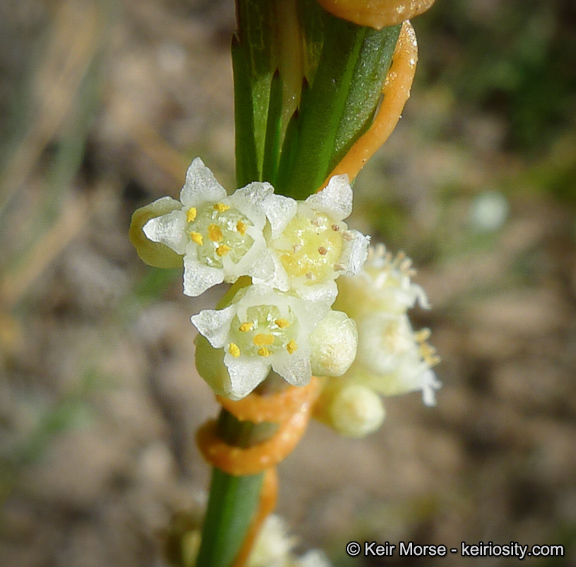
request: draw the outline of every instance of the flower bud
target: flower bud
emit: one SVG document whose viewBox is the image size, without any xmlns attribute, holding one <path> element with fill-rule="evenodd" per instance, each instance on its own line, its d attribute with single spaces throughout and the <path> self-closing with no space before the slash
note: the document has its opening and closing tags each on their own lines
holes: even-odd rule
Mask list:
<svg viewBox="0 0 576 567">
<path fill-rule="evenodd" d="M 353 383 L 349 383 L 346 378 L 342 380 L 328 381 L 315 407 L 315 417 L 328 425 L 342 435 L 348 437 L 363 437 L 377 430 L 381 425 L 385 416 L 385 411 L 380 397 L 369 388 Z"/>
<path fill-rule="evenodd" d="M 231 399 L 239 399 L 239 397 L 233 395 L 229 373 L 227 368 L 224 363 L 224 352 L 220 349 L 213 348 L 204 336 L 198 335 L 195 341 L 196 348 L 195 357 L 196 367 L 200 375 L 207 383 L 217 395 L 225 396 Z"/>
<path fill-rule="evenodd" d="M 144 225 L 150 220 L 169 213 L 181 207 L 179 202 L 169 197 L 163 197 L 146 206 L 140 208 L 135 211 L 132 216 L 129 232 L 129 237 L 139 256 L 145 263 L 154 267 L 163 268 L 174 268 L 183 266 L 183 258 L 173 250 L 166 245 L 158 242 L 154 242 L 147 238 L 143 230 Z"/>
<path fill-rule="evenodd" d="M 355 322 L 344 313 L 339 311 L 331 311 L 320 322 L 310 336 L 312 373 L 317 376 L 340 376 L 348 370 L 356 356 L 358 341 L 358 335 Z"/>
</svg>

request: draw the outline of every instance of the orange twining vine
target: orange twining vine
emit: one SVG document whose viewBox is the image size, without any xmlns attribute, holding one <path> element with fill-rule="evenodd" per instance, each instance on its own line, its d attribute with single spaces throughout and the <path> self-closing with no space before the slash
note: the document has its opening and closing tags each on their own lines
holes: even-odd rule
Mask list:
<svg viewBox="0 0 576 567">
<path fill-rule="evenodd" d="M 392 26 L 412 18 L 426 11 L 434 4 L 435 0 L 318 0 L 319 4 L 326 10 L 336 16 L 360 25 L 381 29 L 387 26 Z"/>
<path fill-rule="evenodd" d="M 409 21 L 404 21 L 393 56 L 392 63 L 382 87 L 383 100 L 376 116 L 371 126 L 353 145 L 327 178 L 321 188 L 325 187 L 332 176 L 346 173 L 351 182 L 377 150 L 381 147 L 391 134 L 398 122 L 405 104 L 410 96 L 410 91 L 415 72 L 418 54 L 416 36 L 413 28 Z"/>
<path fill-rule="evenodd" d="M 229 474 L 238 476 L 255 474 L 265 472 L 259 505 L 242 547 L 234 563 L 234 567 L 243 567 L 250 553 L 253 542 L 257 535 L 263 522 L 275 507 L 277 495 L 277 479 L 275 466 L 290 454 L 302 437 L 308 424 L 314 402 L 320 390 L 320 380 L 313 376 L 308 385 L 300 387 L 291 386 L 280 392 L 268 395 L 261 395 L 254 392 L 239 401 L 235 401 L 217 395 L 218 402 L 229 412 L 241 421 L 250 421 L 256 424 L 267 422 L 279 424 L 277 432 L 269 439 L 252 447 L 242 448 L 226 444 L 217 434 L 215 420 L 211 420 L 199 428 L 197 435 L 197 442 L 201 452 L 209 463 Z"/>
<path fill-rule="evenodd" d="M 270 439 L 251 447 L 243 448 L 227 444 L 217 434 L 216 421 L 212 420 L 200 427 L 197 436 L 197 441 L 201 452 L 209 463 L 229 474 L 238 476 L 265 473 L 259 505 L 242 547 L 234 563 L 234 567 L 242 567 L 246 562 L 255 539 L 264 520 L 275 507 L 277 495 L 277 479 L 275 466 L 290 454 L 302 437 L 308 424 L 314 403 L 319 393 L 321 381 L 313 376 L 311 382 L 303 387 L 291 386 L 278 393 L 263 396 L 254 392 L 238 402 L 217 395 L 218 402 L 240 421 L 250 421 L 256 424 L 265 422 L 278 424 L 278 430 Z M 331 176 L 346 173 L 352 181 L 366 163 L 391 134 L 409 97 L 417 60 L 417 45 L 414 31 L 409 21 L 404 21 L 393 57 L 392 63 L 382 87 L 383 101 L 371 127 L 356 141 L 342 160 L 334 169 L 319 190 L 326 186 Z M 429 6 L 432 2 L 421 2 Z"/>
<path fill-rule="evenodd" d="M 294 448 L 304 433 L 309 420 L 313 402 L 318 392 L 318 379 L 313 378 L 308 385 L 301 387 L 291 386 L 281 392 L 270 395 L 251 394 L 238 402 L 218 396 L 218 400 L 224 408 L 241 421 L 250 421 L 254 423 L 270 422 L 279 424 L 277 432 L 268 440 L 251 447 L 243 448 L 229 445 L 217 435 L 215 420 L 211 420 L 200 427 L 197 436 L 198 445 L 204 457 L 214 466 L 229 474 L 237 476 L 257 474 L 281 462 Z"/>
</svg>

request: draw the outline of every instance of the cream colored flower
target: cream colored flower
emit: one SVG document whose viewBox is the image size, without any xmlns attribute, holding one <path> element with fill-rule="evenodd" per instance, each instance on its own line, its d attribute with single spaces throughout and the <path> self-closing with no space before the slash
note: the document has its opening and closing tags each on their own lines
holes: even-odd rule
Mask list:
<svg viewBox="0 0 576 567">
<path fill-rule="evenodd" d="M 388 252 L 382 243 L 374 247 L 369 247 L 367 259 L 361 271 L 354 277 L 345 277 L 338 280 L 339 295 L 335 307 L 344 311 L 354 318 L 359 319 L 374 313 L 396 314 L 405 313 L 408 308 L 414 307 L 417 303 L 424 308 L 430 308 L 424 289 L 410 280 L 416 274 L 411 261 L 403 252 L 395 256 Z"/>
<path fill-rule="evenodd" d="M 277 265 L 273 278 L 266 283 L 284 291 L 291 289 L 306 299 L 334 300 L 337 293 L 335 281 L 341 275 L 352 275 L 358 273 L 366 260 L 369 238 L 357 231 L 349 229 L 343 220 L 350 215 L 352 208 L 352 191 L 346 174 L 332 177 L 326 188 L 303 201 L 297 202 L 293 208 L 285 207 L 283 213 L 275 216 L 271 221 L 270 248 L 274 255 Z"/>
<path fill-rule="evenodd" d="M 298 386 L 307 384 L 312 376 L 310 334 L 330 310 L 329 303 L 318 301 L 307 301 L 295 295 L 279 291 L 259 284 L 239 289 L 228 307 L 220 310 L 205 310 L 192 317 L 193 323 L 214 349 L 223 349 L 223 362 L 227 369 L 229 380 L 227 384 L 222 384 L 222 372 L 215 376 L 219 389 L 232 399 L 238 399 L 247 395 L 264 380 L 272 369 L 289 383 Z"/>
<path fill-rule="evenodd" d="M 346 313 L 355 320 L 358 333 L 357 356 L 352 365 L 339 381 L 328 382 L 317 403 L 317 417 L 344 435 L 357 436 L 366 435 L 377 428 L 384 417 L 384 410 L 375 395 L 393 396 L 421 390 L 425 405 L 434 405 L 436 391 L 441 385 L 432 369 L 440 360 L 434 348 L 427 343 L 430 334 L 427 329 L 414 332 L 406 311 L 417 303 L 424 307 L 430 307 L 423 289 L 411 281 L 414 271 L 408 258 L 402 254 L 394 257 L 380 246 L 369 250 L 368 259 L 360 272 L 352 277 L 343 277 L 338 280 L 339 294 L 334 306 Z"/>
<path fill-rule="evenodd" d="M 229 196 L 200 158 L 196 158 L 188 169 L 185 182 L 178 201 L 171 199 L 169 205 L 172 210 L 149 220 L 143 227 L 143 232 L 150 241 L 164 245 L 184 257 L 184 294 L 192 296 L 198 296 L 212 286 L 223 282 L 234 283 L 240 276 L 247 275 L 257 280 L 274 279 L 275 264 L 263 234 L 268 218 L 274 218 L 279 212 L 291 207 L 286 198 L 274 195 L 271 184 L 256 182 L 248 185 Z"/>
</svg>

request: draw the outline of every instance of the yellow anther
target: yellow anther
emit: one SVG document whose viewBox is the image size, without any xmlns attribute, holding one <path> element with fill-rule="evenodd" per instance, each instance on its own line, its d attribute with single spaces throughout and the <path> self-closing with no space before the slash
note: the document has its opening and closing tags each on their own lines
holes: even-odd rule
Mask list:
<svg viewBox="0 0 576 567">
<path fill-rule="evenodd" d="M 270 356 L 271 353 L 270 352 L 266 347 L 261 347 L 258 351 L 258 355 L 263 356 L 261 357 L 266 357 Z"/>
<path fill-rule="evenodd" d="M 252 330 L 254 325 L 252 322 L 245 322 L 240 325 L 239 330 L 242 332 L 248 332 Z"/>
<path fill-rule="evenodd" d="M 243 221 L 239 220 L 236 225 L 236 230 L 242 235 L 244 235 L 246 231 L 247 227 L 245 223 Z"/>
<path fill-rule="evenodd" d="M 241 352 L 240 353 L 240 348 L 234 343 L 230 343 L 229 348 L 229 352 L 232 356 L 236 358 L 240 356 Z"/>
<path fill-rule="evenodd" d="M 214 242 L 220 242 L 223 240 L 223 236 L 221 228 L 218 225 L 214 224 L 210 224 L 208 228 L 208 235 L 211 241 Z"/>
<path fill-rule="evenodd" d="M 214 209 L 221 213 L 226 211 L 230 209 L 230 206 L 223 203 L 218 203 L 214 205 Z"/>
<path fill-rule="evenodd" d="M 286 348 L 289 353 L 289 354 L 293 354 L 298 348 L 298 347 L 297 343 L 293 340 L 291 340 L 286 346 Z"/>
<path fill-rule="evenodd" d="M 202 245 L 203 243 L 203 238 L 201 234 L 197 232 L 191 231 L 190 234 L 190 236 L 193 242 L 194 242 L 198 245 Z"/>
<path fill-rule="evenodd" d="M 256 346 L 268 346 L 273 344 L 274 342 L 274 336 L 271 334 L 261 334 L 254 335 L 253 342 Z"/>
<path fill-rule="evenodd" d="M 226 255 L 231 249 L 229 246 L 225 245 L 220 245 L 217 249 L 216 251 L 217 255 L 221 257 Z"/>
<path fill-rule="evenodd" d="M 283 329 L 289 327 L 290 325 L 289 321 L 288 321 L 285 319 L 280 318 L 275 320 L 275 324 L 280 328 Z"/>
<path fill-rule="evenodd" d="M 195 219 L 197 215 L 197 210 L 195 207 L 191 207 L 188 211 L 187 214 L 186 219 L 188 223 L 193 222 Z"/>
</svg>

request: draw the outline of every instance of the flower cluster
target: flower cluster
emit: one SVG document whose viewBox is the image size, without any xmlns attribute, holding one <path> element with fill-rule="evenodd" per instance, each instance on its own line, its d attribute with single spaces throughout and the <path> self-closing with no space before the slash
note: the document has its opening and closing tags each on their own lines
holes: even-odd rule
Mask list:
<svg viewBox="0 0 576 567">
<path fill-rule="evenodd" d="M 421 390 L 425 405 L 435 405 L 435 390 L 439 388 L 440 384 L 431 368 L 440 361 L 435 351 L 427 342 L 429 329 L 414 332 L 406 311 L 417 303 L 424 307 L 429 307 L 426 296 L 422 288 L 411 281 L 414 271 L 408 258 L 402 254 L 394 257 L 381 245 L 370 249 L 368 258 L 362 270 L 356 276 L 341 278 L 338 283 L 339 293 L 335 306 L 354 319 L 358 330 L 358 351 L 356 359 L 344 376 L 327 384 L 316 407 L 316 416 L 344 435 L 355 437 L 363 436 L 377 429 L 383 421 L 385 412 L 379 395 L 390 396 Z"/>
<path fill-rule="evenodd" d="M 335 378 L 327 381 L 316 407 L 316 417 L 348 436 L 362 436 L 378 428 L 385 416 L 381 398 L 421 389 L 426 405 L 434 404 L 434 391 L 440 386 L 432 369 L 439 359 L 427 342 L 428 330 L 414 332 L 406 312 L 417 303 L 428 308 L 425 292 L 410 280 L 414 272 L 410 260 L 401 254 L 393 258 L 382 246 L 369 249 L 369 238 L 347 227 L 344 221 L 352 210 L 352 191 L 346 175 L 334 176 L 323 190 L 301 202 L 275 194 L 271 184 L 255 181 L 229 196 L 198 157 L 191 163 L 179 201 L 165 197 L 135 212 L 130 236 L 144 262 L 161 267 L 184 265 L 184 293 L 193 297 L 222 282 L 234 284 L 215 310 L 204 310 L 191 318 L 198 331 L 196 358 L 197 370 L 217 394 L 238 400 L 249 394 L 273 371 L 295 386 L 307 385 L 312 375 Z"/>
<path fill-rule="evenodd" d="M 341 275 L 352 276 L 360 271 L 366 259 L 369 239 L 357 231 L 348 229 L 344 219 L 350 215 L 352 207 L 352 191 L 346 175 L 334 176 L 323 190 L 301 202 L 274 194 L 273 186 L 264 182 L 253 182 L 230 196 L 198 157 L 191 163 L 179 201 L 165 197 L 136 212 L 133 217 L 131 239 L 144 262 L 161 267 L 184 265 L 184 294 L 196 297 L 216 284 L 224 282 L 235 284 L 217 310 L 205 310 L 191 318 L 201 334 L 197 342 L 197 366 L 201 375 L 217 393 L 236 400 L 246 396 L 273 370 L 292 385 L 307 384 L 312 375 L 339 376 L 347 370 L 356 356 L 357 334 L 354 322 L 347 315 L 330 310 L 338 292 L 335 280 Z"/>
</svg>

